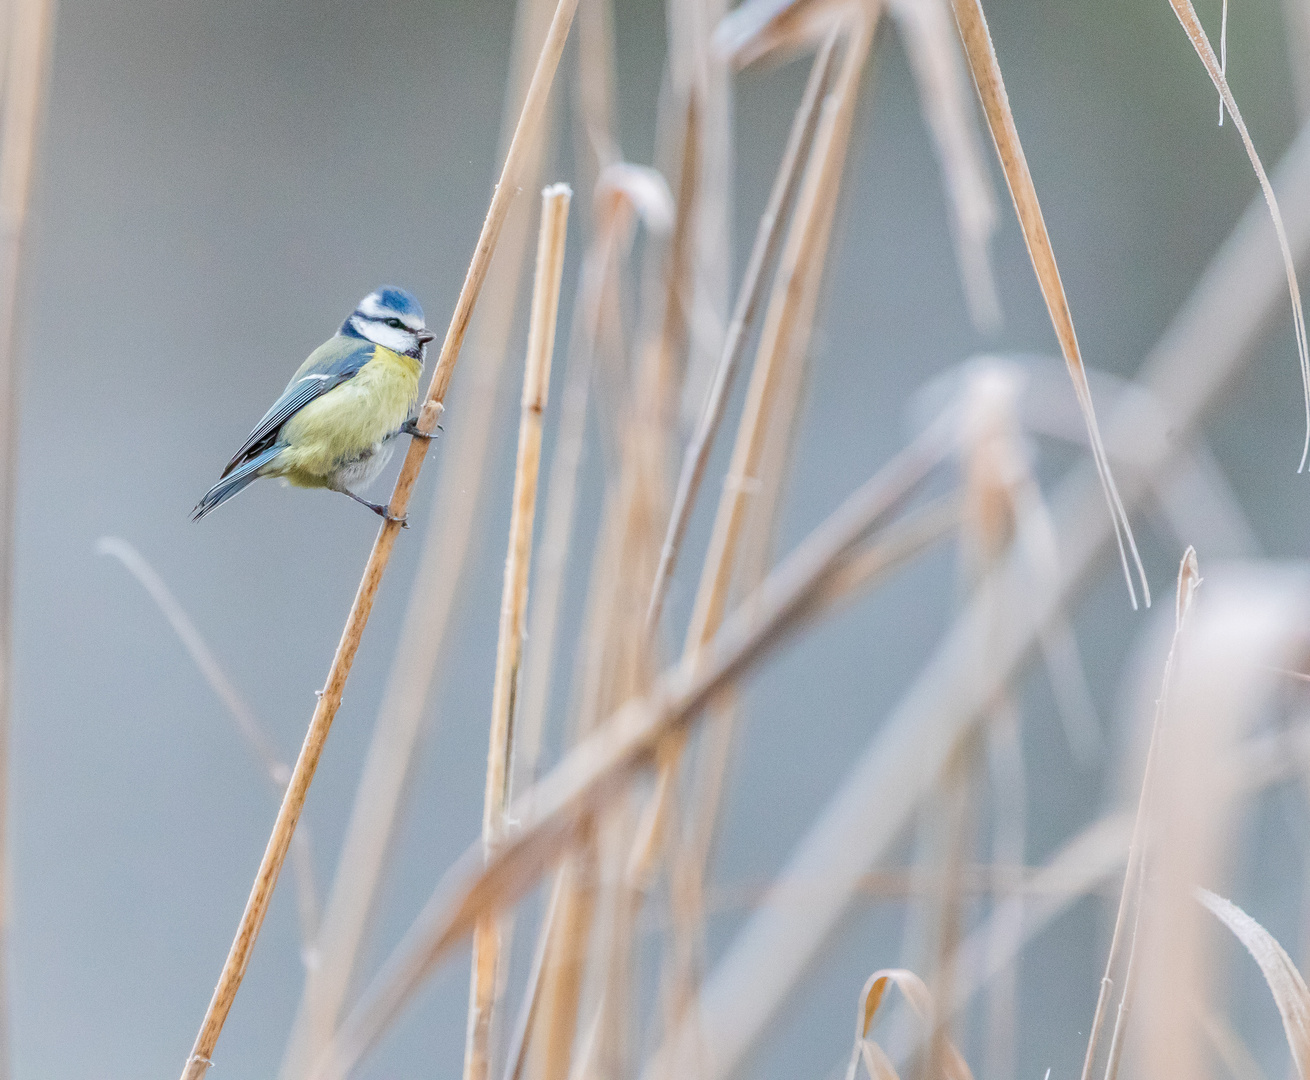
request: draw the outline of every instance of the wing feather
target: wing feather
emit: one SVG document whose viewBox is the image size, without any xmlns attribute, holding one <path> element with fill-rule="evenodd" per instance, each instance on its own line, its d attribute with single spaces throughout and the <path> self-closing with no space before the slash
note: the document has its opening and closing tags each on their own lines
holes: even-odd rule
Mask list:
<svg viewBox="0 0 1310 1080">
<path fill-rule="evenodd" d="M 297 372 L 281 395 L 255 427 L 221 474 L 224 478 L 244 462 L 261 453 L 276 441 L 280 429 L 293 416 L 312 401 L 352 378 L 372 359 L 375 347 L 371 342 L 338 336 L 316 349 Z"/>
</svg>

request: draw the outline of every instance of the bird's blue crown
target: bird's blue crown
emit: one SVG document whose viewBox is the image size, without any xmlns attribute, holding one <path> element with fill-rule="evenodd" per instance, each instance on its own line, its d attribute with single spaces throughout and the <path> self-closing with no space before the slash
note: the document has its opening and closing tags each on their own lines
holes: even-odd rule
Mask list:
<svg viewBox="0 0 1310 1080">
<path fill-rule="evenodd" d="M 421 306 L 416 298 L 405 289 L 392 286 L 382 286 L 364 297 L 350 317 L 344 322 L 339 332 L 344 335 L 363 337 L 359 330 L 351 321 L 358 315 L 370 322 L 386 322 L 394 318 L 411 330 L 425 327 L 425 318 Z"/>
</svg>

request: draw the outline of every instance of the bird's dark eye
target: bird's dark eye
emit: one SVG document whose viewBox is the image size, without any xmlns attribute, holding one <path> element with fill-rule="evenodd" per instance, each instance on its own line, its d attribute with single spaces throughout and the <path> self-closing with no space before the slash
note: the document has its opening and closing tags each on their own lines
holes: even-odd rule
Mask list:
<svg viewBox="0 0 1310 1080">
<path fill-rule="evenodd" d="M 398 329 L 404 329 L 404 325 L 402 321 L 396 318 L 393 318 L 386 320 L 386 325 Z"/>
</svg>

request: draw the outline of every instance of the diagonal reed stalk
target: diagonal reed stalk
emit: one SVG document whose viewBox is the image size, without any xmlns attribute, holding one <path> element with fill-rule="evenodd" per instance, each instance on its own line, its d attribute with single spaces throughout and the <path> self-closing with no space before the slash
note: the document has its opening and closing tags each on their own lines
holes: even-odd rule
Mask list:
<svg viewBox="0 0 1310 1080">
<path fill-rule="evenodd" d="M 427 451 L 429 438 L 413 438 L 388 505 L 391 516 L 380 528 L 289 784 L 236 935 L 182 1075 L 183 1080 L 201 1080 L 212 1063 L 213 1051 L 246 969 L 330 728 L 334 719 L 378 589 Z M 419 415 L 418 429 L 428 436 L 434 432 L 474 308 L 514 195 L 518 189 L 531 132 L 541 123 L 550 90 L 578 0 L 559 0 L 462 288 Z"/>
<path fill-rule="evenodd" d="M 1151 604 L 1149 587 L 1127 515 L 1112 474 L 1099 429 L 1072 318 L 1029 167 L 1024 154 L 980 0 L 953 0 L 957 23 L 974 78 L 1040 286 L 1086 424 L 1093 459 L 1111 515 L 1125 577 L 1133 607 L 1137 609 L 1137 595 L 1129 560 L 1135 568 L 1147 607 Z"/>
<path fill-rule="evenodd" d="M 820 110 L 832 71 L 837 35 L 835 29 L 819 50 L 796 114 L 771 192 L 760 221 L 721 353 L 697 427 L 686 449 L 650 598 L 647 620 L 652 627 L 659 623 L 667 590 L 719 426 L 724 415 L 731 386 L 749 340 L 749 334 L 765 294 L 767 271 L 782 241 L 784 225 L 797 194 L 819 120 Z"/>
<path fill-rule="evenodd" d="M 478 513 L 485 500 L 484 476 L 495 444 L 497 405 L 513 321 L 503 314 L 516 310 L 520 283 L 530 250 L 534 204 L 519 200 L 507 216 L 486 283 L 484 302 L 470 329 L 474 368 L 462 401 L 458 433 L 441 456 L 439 479 L 397 648 L 377 716 L 324 911 L 317 966 L 309 970 L 279 1072 L 279 1080 L 301 1080 L 337 1024 L 374 908 L 427 709 L 428 699 L 460 595 L 460 583 L 472 551 Z M 519 0 L 511 78 L 505 106 L 501 143 L 508 148 L 554 6 L 551 0 Z M 549 107 L 541 122 L 526 132 L 520 183 L 529 190 L 538 187 L 551 120 Z"/>
<path fill-rule="evenodd" d="M 711 640 L 720 627 L 728 599 L 751 492 L 757 476 L 785 360 L 789 356 L 808 290 L 808 279 L 822 264 L 828 235 L 826 210 L 843 170 L 859 83 L 876 24 L 874 16 L 859 12 L 846 26 L 844 54 L 832 87 L 825 99 L 789 231 L 781 254 L 732 455 L 722 492 L 684 647 L 684 659 L 693 656 Z M 649 876 L 662 845 L 686 736 L 679 731 L 662 750 L 661 773 L 638 835 L 634 864 L 644 867 L 643 874 Z"/>
<path fill-rule="evenodd" d="M 854 493 L 779 566 L 761 588 L 735 611 L 703 653 L 686 658 L 661 676 L 648 696 L 631 701 L 580 743 L 550 774 L 516 799 L 509 813 L 521 825 L 486 863 L 480 845 L 451 870 L 345 1022 L 313 1075 L 316 1080 L 341 1080 L 392 1023 L 441 958 L 472 929 L 483 913 L 510 905 L 578 841 L 580 827 L 615 801 L 635 775 L 651 766 L 668 736 L 691 723 L 714 697 L 739 678 L 796 627 L 829 604 L 828 586 L 857 550 L 860 542 L 910 496 L 947 452 L 946 440 L 936 429 L 921 437 Z"/>
<path fill-rule="evenodd" d="M 0 1080 L 10 1075 L 8 984 L 9 898 L 12 894 L 8 842 L 8 763 L 12 698 L 12 594 L 19 410 L 18 300 L 40 126 L 44 104 L 53 31 L 54 0 L 14 0 L 8 5 L 7 38 L 3 52 L 3 141 L 0 145 Z"/>
<path fill-rule="evenodd" d="M 571 190 L 563 184 L 547 188 L 542 194 L 542 211 L 524 380 L 508 549 L 505 566 L 493 695 L 482 831 L 484 851 L 491 858 L 505 834 L 514 741 L 514 723 L 526 624 L 528 587 L 543 427 L 553 354 Z M 501 916 L 493 911 L 480 919 L 475 930 L 464 1073 L 465 1080 L 486 1080 L 490 1069 L 491 1041 L 499 988 L 502 982 L 502 942 L 507 931 Z"/>
<path fill-rule="evenodd" d="M 1041 629 L 1062 610 L 1114 536 L 1092 479 L 1081 471 L 1059 493 L 1061 570 L 1057 581 L 1037 592 L 1013 571 L 1014 556 L 993 586 L 1024 601 L 1013 606 L 992 668 L 976 673 L 970 665 L 980 627 L 978 612 L 970 608 L 955 626 L 856 761 L 828 805 L 789 858 L 766 903 L 747 921 L 711 974 L 700 999 L 701 1024 L 716 1033 L 710 1080 L 728 1077 L 767 1030 L 847 909 L 866 870 L 890 851 L 960 734 L 973 724 L 1040 641 Z M 1163 427 L 1142 421 L 1149 408 L 1128 399 L 1115 411 L 1108 429 L 1112 447 L 1134 461 L 1129 500 L 1141 498 L 1186 455 L 1187 441 L 1253 355 L 1253 343 L 1283 293 L 1284 278 L 1261 200 L 1249 209 L 1147 360 L 1142 377 L 1152 400 L 1170 403 L 1169 420 Z M 1310 201 L 1300 195 L 1310 188 L 1310 131 L 1300 133 L 1275 174 L 1275 187 L 1282 197 L 1292 251 L 1310 250 Z M 803 914 L 790 909 L 786 898 L 818 874 L 827 882 L 822 893 L 807 890 Z M 656 1056 L 676 1051 L 666 1044 Z M 666 1037 L 676 1044 L 682 1032 Z"/>
</svg>

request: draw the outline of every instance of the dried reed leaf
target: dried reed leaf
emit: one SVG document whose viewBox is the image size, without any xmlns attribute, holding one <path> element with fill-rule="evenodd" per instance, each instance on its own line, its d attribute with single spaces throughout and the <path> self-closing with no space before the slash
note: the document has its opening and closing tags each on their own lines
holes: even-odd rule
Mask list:
<svg viewBox="0 0 1310 1080">
<path fill-rule="evenodd" d="M 890 1062 L 879 1047 L 876 1054 L 860 1054 L 865 1045 L 878 1046 L 868 1039 L 868 1033 L 877 1014 L 889 985 L 895 985 L 918 1018 L 931 1030 L 936 1029 L 937 1019 L 933 995 L 921 978 L 911 971 L 904 969 L 883 969 L 870 976 L 863 989 L 856 1022 L 855 1048 L 847 1074 L 847 1080 L 854 1080 L 856 1062 L 862 1055 L 868 1066 L 871 1056 L 879 1069 L 891 1069 Z M 940 1074 L 944 1080 L 972 1080 L 972 1074 L 967 1064 L 953 1043 L 946 1039 L 944 1046 L 945 1051 L 940 1066 Z M 870 1075 L 874 1080 L 880 1080 L 880 1075 L 871 1068 Z M 896 1075 L 893 1068 L 890 1075 Z"/>
<path fill-rule="evenodd" d="M 452 868 L 341 1028 L 313 1074 L 317 1080 L 340 1080 L 387 1029 L 437 964 L 472 928 L 482 913 L 512 904 L 577 841 L 585 821 L 610 806 L 638 771 L 650 767 L 668 736 L 693 721 L 716 695 L 734 682 L 815 609 L 824 586 L 863 537 L 913 492 L 948 451 L 943 432 L 934 429 L 912 444 L 854 494 L 787 557 L 760 589 L 726 620 L 713 641 L 663 674 L 647 697 L 631 701 L 579 743 L 553 771 L 514 801 L 508 816 L 520 823 L 485 864 L 479 844 Z"/>
<path fill-rule="evenodd" d="M 1214 52 L 1190 0 L 1168 0 L 1220 95 L 1221 106 L 1226 105 L 1242 140 L 1261 187 L 1278 240 L 1291 301 L 1294 327 L 1303 383 L 1306 432 L 1298 473 L 1304 470 L 1310 457 L 1310 350 L 1294 260 L 1276 195 L 1253 143 L 1224 73 L 1224 66 Z"/>
<path fill-rule="evenodd" d="M 764 903 L 738 932 L 707 981 L 699 1002 L 703 1024 L 715 1033 L 710 1080 L 732 1076 L 778 1014 L 859 893 L 865 873 L 890 851 L 960 732 L 968 730 L 1011 674 L 1036 649 L 1041 627 L 1074 595 L 1114 536 L 1094 479 L 1080 471 L 1052 501 L 1069 508 L 1061 517 L 1061 569 L 1049 592 L 1034 592 L 1010 566 L 997 578 L 997 587 L 1024 600 L 1013 612 L 992 671 L 975 672 L 972 657 L 977 624 L 973 610 L 960 619 L 862 752 L 812 827 L 795 847 Z M 1168 439 L 1144 438 L 1140 404 L 1130 399 L 1119 404 L 1107 429 L 1116 452 L 1136 461 L 1128 498 L 1138 500 L 1183 460 L 1186 442 L 1252 357 L 1251 343 L 1262 330 L 1285 286 L 1262 202 L 1250 203 L 1243 217 L 1144 364 L 1142 382 L 1154 400 L 1170 403 Z M 1280 164 L 1274 181 L 1282 193 L 1310 190 L 1310 130 L 1297 137 Z M 1289 236 L 1296 252 L 1310 251 L 1310 200 L 1292 199 L 1287 203 Z M 657 1061 L 682 1035 L 674 1031 L 654 1056 Z M 800 911 L 787 904 L 788 895 L 806 897 Z M 821 893 L 806 885 L 818 876 L 825 882 Z"/>
<path fill-rule="evenodd" d="M 888 9 L 898 25 L 918 88 L 921 110 L 933 139 L 951 209 L 953 239 L 968 308 L 975 326 L 982 331 L 996 331 L 1002 318 L 989 252 L 990 239 L 997 225 L 998 212 L 989 174 L 982 154 L 957 37 L 953 29 L 948 0 L 889 0 Z"/>
<path fill-rule="evenodd" d="M 1127 515 L 1112 474 L 1096 417 L 1071 315 L 1028 164 L 1024 154 L 980 0 L 952 0 L 963 43 L 1038 280 L 1086 424 L 1092 454 L 1114 526 L 1122 564 L 1133 607 L 1138 608 L 1132 570 L 1135 566 L 1146 606 L 1150 606 L 1150 590 Z M 1306 414 L 1310 418 L 1310 395 Z"/>
<path fill-rule="evenodd" d="M 1232 902 L 1206 889 L 1198 888 L 1195 893 L 1198 901 L 1228 928 L 1248 950 L 1259 966 L 1277 1006 L 1295 1066 L 1302 1080 L 1310 1079 L 1310 991 L 1303 977 L 1279 942 L 1260 924 Z"/>
</svg>

